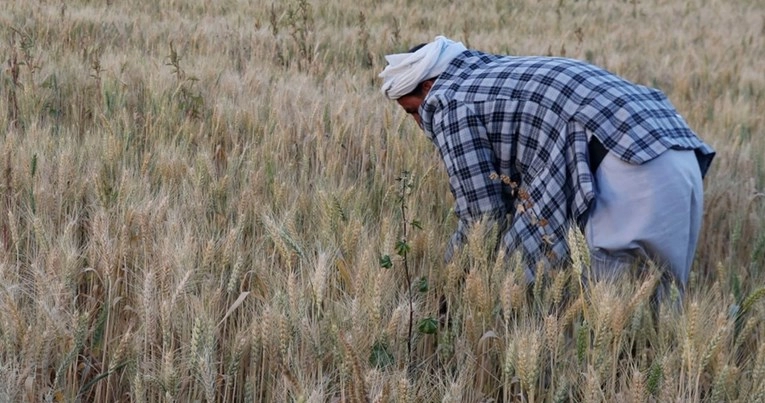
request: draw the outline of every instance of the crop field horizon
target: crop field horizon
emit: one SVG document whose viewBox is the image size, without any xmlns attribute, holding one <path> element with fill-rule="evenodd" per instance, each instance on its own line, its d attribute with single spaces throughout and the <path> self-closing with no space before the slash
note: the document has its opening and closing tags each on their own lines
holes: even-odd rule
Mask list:
<svg viewBox="0 0 765 403">
<path fill-rule="evenodd" d="M 0 402 L 718 402 L 765 402 L 765 2 L 754 0 L 520 0 L 514 1 L 184 0 L 3 0 L 0 16 L 0 203 Z M 655 269 L 618 283 L 583 286 L 581 269 L 539 273 L 533 287 L 526 287 L 517 257 L 496 256 L 486 228 L 477 228 L 452 264 L 443 263 L 445 245 L 456 224 L 447 177 L 438 152 L 401 108 L 378 92 L 385 54 L 402 51 L 443 34 L 472 48 L 500 54 L 563 56 L 589 61 L 635 82 L 663 90 L 692 128 L 718 152 L 706 179 L 704 224 L 688 289 L 681 303 L 652 318 L 650 295 L 658 280 Z M 570 232 L 572 259 L 585 267 L 589 256 L 578 232 Z"/>
</svg>

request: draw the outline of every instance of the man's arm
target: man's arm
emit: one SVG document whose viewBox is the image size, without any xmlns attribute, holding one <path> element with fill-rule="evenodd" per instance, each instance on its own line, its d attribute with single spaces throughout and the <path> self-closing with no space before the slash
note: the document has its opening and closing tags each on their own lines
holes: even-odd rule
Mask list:
<svg viewBox="0 0 765 403">
<path fill-rule="evenodd" d="M 551 152 L 555 156 L 546 161 L 538 157 L 530 170 L 528 183 L 520 188 L 511 225 L 504 235 L 503 243 L 509 250 L 521 250 L 528 268 L 534 272 L 540 262 L 547 268 L 560 264 L 568 255 L 566 237 L 569 221 L 566 209 L 567 201 L 564 189 L 566 185 L 566 168 L 564 154 L 557 152 Z"/>
<path fill-rule="evenodd" d="M 449 178 L 451 190 L 455 198 L 455 212 L 459 218 L 459 224 L 451 238 L 445 254 L 445 260 L 450 262 L 456 249 L 462 246 L 466 241 L 471 225 L 482 218 L 491 220 L 490 224 L 497 224 L 501 231 L 505 226 L 506 215 L 508 208 L 504 200 L 501 181 L 493 178 L 497 171 L 494 151 L 488 137 L 486 127 L 470 105 L 453 101 L 444 109 L 434 115 L 433 138 L 443 158 Z"/>
</svg>

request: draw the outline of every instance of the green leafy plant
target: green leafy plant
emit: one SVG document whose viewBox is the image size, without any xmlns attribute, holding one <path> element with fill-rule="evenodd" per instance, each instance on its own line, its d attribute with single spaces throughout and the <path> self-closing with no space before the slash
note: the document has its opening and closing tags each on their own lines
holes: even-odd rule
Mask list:
<svg viewBox="0 0 765 403">
<path fill-rule="evenodd" d="M 399 258 L 403 267 L 408 296 L 407 349 L 407 359 L 410 371 L 413 367 L 412 348 L 414 321 L 414 290 L 415 286 L 420 293 L 428 292 L 429 286 L 426 277 L 421 277 L 417 284 L 414 284 L 408 257 L 412 250 L 412 247 L 408 240 L 411 228 L 422 229 L 422 224 L 417 220 L 409 220 L 407 213 L 408 208 L 407 202 L 413 186 L 413 179 L 410 171 L 404 171 L 396 178 L 398 194 L 397 200 L 401 216 L 401 235 L 394 245 L 395 253 Z M 421 334 L 434 334 L 437 329 L 437 321 L 431 317 L 419 321 L 417 327 Z M 379 263 L 382 268 L 389 269 L 394 266 L 392 257 L 386 254 L 379 258 Z"/>
<path fill-rule="evenodd" d="M 199 90 L 195 88 L 195 83 L 200 80 L 194 76 L 189 76 L 181 66 L 181 56 L 177 51 L 172 42 L 170 42 L 170 53 L 166 58 L 167 60 L 165 64 L 173 69 L 173 73 L 176 78 L 176 89 L 172 96 L 177 100 L 179 109 L 184 112 L 187 116 L 194 118 L 201 118 L 204 106 L 204 99 Z"/>
<path fill-rule="evenodd" d="M 287 20 L 290 27 L 290 34 L 297 51 L 299 69 L 304 70 L 308 69 L 313 62 L 314 28 L 313 8 L 308 0 L 297 0 L 295 3 L 290 5 L 287 11 Z"/>
<path fill-rule="evenodd" d="M 371 365 L 377 368 L 385 368 L 389 366 L 394 363 L 394 357 L 390 351 L 387 343 L 383 341 L 377 341 L 372 347 L 370 354 L 369 361 Z"/>
</svg>

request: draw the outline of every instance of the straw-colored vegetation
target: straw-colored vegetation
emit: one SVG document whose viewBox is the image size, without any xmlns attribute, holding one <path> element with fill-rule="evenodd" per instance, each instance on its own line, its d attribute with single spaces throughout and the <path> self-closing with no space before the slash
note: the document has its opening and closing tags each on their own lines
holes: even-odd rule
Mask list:
<svg viewBox="0 0 765 403">
<path fill-rule="evenodd" d="M 513 1 L 187 0 L 65 1 L 5 0 L 0 15 L 0 169 L 0 401 L 268 402 L 297 401 L 536 401 L 765 401 L 765 388 L 765 108 L 765 2 L 754 0 L 523 0 Z M 401 110 L 378 93 L 382 56 L 433 38 L 442 33 L 475 48 L 498 53 L 562 55 L 590 60 L 634 81 L 663 89 L 692 126 L 719 154 L 707 179 L 705 225 L 687 295 L 680 310 L 664 309 L 656 327 L 647 304 L 657 277 L 650 275 L 615 285 L 581 286 L 579 269 L 545 274 L 527 291 L 513 259 L 506 265 L 489 253 L 492 246 L 476 235 L 454 264 L 441 263 L 445 243 L 454 225 L 447 179 L 437 152 Z M 587 263 L 586 250 L 573 232 L 575 260 Z M 439 313 L 441 297 L 448 303 L 448 315 Z"/>
</svg>

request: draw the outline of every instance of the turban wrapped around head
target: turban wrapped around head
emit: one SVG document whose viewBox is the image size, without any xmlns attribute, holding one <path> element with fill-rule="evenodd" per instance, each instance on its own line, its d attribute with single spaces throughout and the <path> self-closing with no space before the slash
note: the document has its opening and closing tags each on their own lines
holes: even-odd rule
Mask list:
<svg viewBox="0 0 765 403">
<path fill-rule="evenodd" d="M 379 76 L 383 79 L 382 93 L 391 100 L 395 100 L 413 91 L 419 83 L 437 76 L 443 72 L 454 58 L 467 49 L 462 43 L 453 41 L 442 36 L 437 36 L 434 41 L 427 44 L 415 52 L 386 55 L 385 59 L 389 63 Z"/>
</svg>

